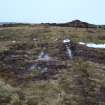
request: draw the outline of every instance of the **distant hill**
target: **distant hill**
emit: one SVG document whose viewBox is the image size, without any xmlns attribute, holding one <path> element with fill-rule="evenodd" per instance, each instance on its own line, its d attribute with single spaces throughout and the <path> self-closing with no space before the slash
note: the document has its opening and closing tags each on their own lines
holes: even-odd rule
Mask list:
<svg viewBox="0 0 105 105">
<path fill-rule="evenodd" d="M 65 23 L 49 23 L 47 24 L 51 26 L 55 26 L 68 27 L 73 27 L 86 28 L 97 28 L 97 27 L 101 28 L 105 28 L 105 25 L 98 25 L 92 24 L 78 20 L 73 20 L 73 21 Z"/>
<path fill-rule="evenodd" d="M 34 24 L 28 23 L 23 23 L 9 22 L 0 22 L 0 27 L 11 27 L 22 26 L 26 26 L 29 25 L 27 26 L 32 25 L 43 25 L 54 26 L 67 27 L 73 27 L 86 28 L 101 28 L 105 29 L 105 25 L 98 25 L 92 24 L 78 20 L 73 20 L 73 21 L 65 23 L 46 23 L 36 24 L 32 23 Z"/>
<path fill-rule="evenodd" d="M 14 22 L 0 22 L 0 25 L 7 24 L 17 24 Z"/>
<path fill-rule="evenodd" d="M 21 26 L 30 25 L 32 24 L 26 23 L 22 23 L 10 22 L 0 22 L 0 26 L 3 27 L 10 27 Z"/>
</svg>

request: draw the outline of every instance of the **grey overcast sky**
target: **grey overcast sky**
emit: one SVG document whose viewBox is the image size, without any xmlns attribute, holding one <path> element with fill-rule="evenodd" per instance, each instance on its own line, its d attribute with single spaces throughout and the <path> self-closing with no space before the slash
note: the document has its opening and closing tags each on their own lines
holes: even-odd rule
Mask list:
<svg viewBox="0 0 105 105">
<path fill-rule="evenodd" d="M 37 23 L 58 22 L 56 23 L 63 22 L 67 22 L 72 20 L 79 19 L 83 21 L 84 21 L 97 24 L 105 24 L 105 16 L 104 12 L 105 8 L 105 0 L 0 0 L 0 22 L 26 22 Z"/>
</svg>

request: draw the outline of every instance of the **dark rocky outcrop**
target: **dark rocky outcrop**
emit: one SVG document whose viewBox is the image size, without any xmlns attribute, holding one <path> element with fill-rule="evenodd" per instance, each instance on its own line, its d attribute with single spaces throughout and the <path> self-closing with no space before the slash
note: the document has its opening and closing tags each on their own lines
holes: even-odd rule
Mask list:
<svg viewBox="0 0 105 105">
<path fill-rule="evenodd" d="M 55 26 L 68 27 L 73 27 L 86 28 L 96 28 L 98 26 L 96 25 L 85 22 L 83 22 L 79 20 L 73 20 L 72 22 L 62 23 L 57 24 L 59 23 L 49 23 L 47 24 L 51 26 Z"/>
</svg>

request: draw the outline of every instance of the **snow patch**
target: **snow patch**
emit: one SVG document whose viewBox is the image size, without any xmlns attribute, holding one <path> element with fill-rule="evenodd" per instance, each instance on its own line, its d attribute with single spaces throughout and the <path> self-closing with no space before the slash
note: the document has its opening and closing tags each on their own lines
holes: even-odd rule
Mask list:
<svg viewBox="0 0 105 105">
<path fill-rule="evenodd" d="M 105 44 L 101 44 L 89 43 L 79 42 L 79 44 L 84 45 L 88 47 L 95 48 L 105 48 Z"/>
</svg>

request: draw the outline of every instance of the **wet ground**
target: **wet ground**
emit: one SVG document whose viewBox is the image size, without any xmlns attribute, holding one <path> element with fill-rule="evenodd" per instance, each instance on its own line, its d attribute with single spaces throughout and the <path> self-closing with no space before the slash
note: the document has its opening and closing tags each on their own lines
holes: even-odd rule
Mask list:
<svg viewBox="0 0 105 105">
<path fill-rule="evenodd" d="M 36 61 L 38 54 L 40 50 L 36 48 L 36 49 L 33 50 L 31 46 L 24 45 L 24 47 L 19 45 L 14 46 L 10 46 L 10 49 L 6 51 L 1 52 L 0 55 L 0 76 L 7 79 L 7 80 L 11 78 L 16 79 L 17 83 L 18 84 L 20 84 L 24 81 L 26 81 L 31 78 L 32 80 L 36 80 L 45 79 L 51 78 L 51 75 L 54 75 L 58 73 L 62 70 L 70 68 L 70 65 L 69 66 L 67 62 L 69 62 L 71 63 L 73 60 L 71 60 L 67 57 L 64 46 L 59 43 L 55 44 L 49 44 L 49 55 L 54 58 L 58 59 L 57 61 L 47 62 Z M 105 64 L 105 53 L 104 49 L 97 49 L 89 48 L 83 45 L 75 44 L 76 51 L 75 49 L 74 54 L 74 60 L 79 58 L 81 58 L 85 60 L 92 61 L 98 63 L 100 63 Z M 53 52 L 50 50 L 51 49 L 53 49 Z M 33 67 L 33 69 L 29 69 Z M 37 64 L 37 68 L 36 66 Z M 38 68 L 39 67 L 41 68 Z"/>
<path fill-rule="evenodd" d="M 83 45 L 77 45 L 76 50 L 76 56 L 83 58 L 83 59 L 92 61 L 97 63 L 101 63 L 105 64 L 105 49 L 99 49 L 95 48 L 97 49 L 93 48 L 89 48 Z"/>
</svg>

